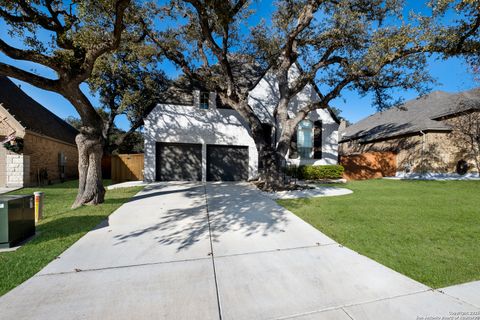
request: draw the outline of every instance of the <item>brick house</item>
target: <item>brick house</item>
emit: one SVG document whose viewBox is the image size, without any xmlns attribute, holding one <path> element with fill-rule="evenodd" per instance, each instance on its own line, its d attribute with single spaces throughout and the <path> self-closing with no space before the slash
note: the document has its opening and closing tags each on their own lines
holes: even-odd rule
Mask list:
<svg viewBox="0 0 480 320">
<path fill-rule="evenodd" d="M 362 155 L 374 156 L 378 158 L 367 163 L 357 163 L 358 168 L 378 165 L 382 160 L 382 154 L 390 157 L 393 153 L 396 157 L 395 168 L 396 176 L 414 176 L 418 174 L 424 175 L 441 176 L 456 174 L 457 169 L 460 162 L 468 163 L 468 174 L 475 175 L 478 167 L 478 151 L 476 156 L 462 131 L 470 121 L 474 131 L 473 140 L 477 139 L 477 152 L 480 138 L 479 128 L 480 120 L 480 88 L 468 91 L 454 94 L 440 91 L 433 92 L 425 96 L 411 100 L 398 107 L 374 114 L 348 127 L 341 132 L 339 154 L 345 158 L 354 158 L 360 162 L 365 159 Z"/>
<path fill-rule="evenodd" d="M 0 76 L 0 140 L 2 144 L 0 148 L 0 187 L 21 187 L 56 182 L 67 179 L 73 179 L 78 177 L 78 155 L 75 140 L 77 132 L 74 128 L 28 96 L 19 87 L 6 77 Z"/>
</svg>

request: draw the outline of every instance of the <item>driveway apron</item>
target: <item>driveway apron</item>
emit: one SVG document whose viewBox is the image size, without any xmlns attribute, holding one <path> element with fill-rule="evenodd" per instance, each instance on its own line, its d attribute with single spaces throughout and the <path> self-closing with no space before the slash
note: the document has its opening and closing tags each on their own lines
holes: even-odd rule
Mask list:
<svg viewBox="0 0 480 320">
<path fill-rule="evenodd" d="M 150 185 L 113 213 L 107 221 L 88 233 L 34 277 L 0 298 L 0 319 L 146 319 L 218 319 L 219 315 L 212 262 L 204 186 L 199 183 L 160 183 Z"/>
<path fill-rule="evenodd" d="M 108 220 L 86 235 L 31 279 L 0 298 L 0 319 L 341 319 L 412 319 L 448 316 L 456 312 L 480 312 L 479 308 L 467 301 L 429 288 L 347 248 L 343 247 L 296 216 L 247 183 L 159 183 L 150 185 L 110 216 Z"/>
</svg>

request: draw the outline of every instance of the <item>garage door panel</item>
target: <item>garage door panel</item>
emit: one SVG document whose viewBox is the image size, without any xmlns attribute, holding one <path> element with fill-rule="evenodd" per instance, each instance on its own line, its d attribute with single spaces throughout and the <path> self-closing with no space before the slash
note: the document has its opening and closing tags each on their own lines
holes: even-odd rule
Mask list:
<svg viewBox="0 0 480 320">
<path fill-rule="evenodd" d="M 244 181 L 248 180 L 248 147 L 240 146 L 229 146 L 207 145 L 207 181 Z"/>
<path fill-rule="evenodd" d="M 198 144 L 191 144 L 157 143 L 157 170 L 156 168 L 157 181 L 201 181 L 202 175 L 201 164 L 202 166 L 202 147 Z"/>
</svg>

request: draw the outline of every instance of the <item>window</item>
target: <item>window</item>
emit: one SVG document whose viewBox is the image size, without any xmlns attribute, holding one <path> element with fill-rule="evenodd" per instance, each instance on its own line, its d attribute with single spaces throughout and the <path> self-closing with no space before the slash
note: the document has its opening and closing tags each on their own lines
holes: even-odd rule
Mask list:
<svg viewBox="0 0 480 320">
<path fill-rule="evenodd" d="M 304 120 L 299 123 L 298 127 L 297 136 L 298 152 L 301 159 L 312 159 L 313 143 L 313 126 L 312 121 Z"/>
<path fill-rule="evenodd" d="M 272 144 L 272 134 L 273 126 L 270 124 L 266 123 L 262 123 L 262 127 L 264 131 L 265 135 L 265 141 L 267 145 L 271 146 Z"/>
<path fill-rule="evenodd" d="M 273 128 L 271 124 L 266 123 L 262 123 L 262 127 L 264 131 L 265 135 L 265 141 L 266 145 L 271 146 L 272 142 L 272 130 Z M 264 169 L 263 162 L 260 158 L 260 152 L 259 154 L 258 169 Z"/>
<path fill-rule="evenodd" d="M 204 91 L 200 92 L 200 109 L 209 109 L 209 100 L 210 96 L 209 92 L 202 92 Z"/>
<path fill-rule="evenodd" d="M 322 159 L 322 122 L 323 121 L 319 120 L 313 123 L 314 127 L 313 132 L 313 158 L 316 159 Z"/>
</svg>

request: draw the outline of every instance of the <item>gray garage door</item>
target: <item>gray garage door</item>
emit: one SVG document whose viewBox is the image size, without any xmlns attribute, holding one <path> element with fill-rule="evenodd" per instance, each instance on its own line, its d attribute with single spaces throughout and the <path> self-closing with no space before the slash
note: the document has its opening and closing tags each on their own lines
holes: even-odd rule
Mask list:
<svg viewBox="0 0 480 320">
<path fill-rule="evenodd" d="M 207 145 L 207 181 L 240 181 L 248 179 L 248 147 L 240 146 Z"/>
<path fill-rule="evenodd" d="M 201 165 L 202 163 L 202 146 L 198 144 L 163 143 L 156 143 L 156 181 L 201 181 L 202 175 Z"/>
</svg>

